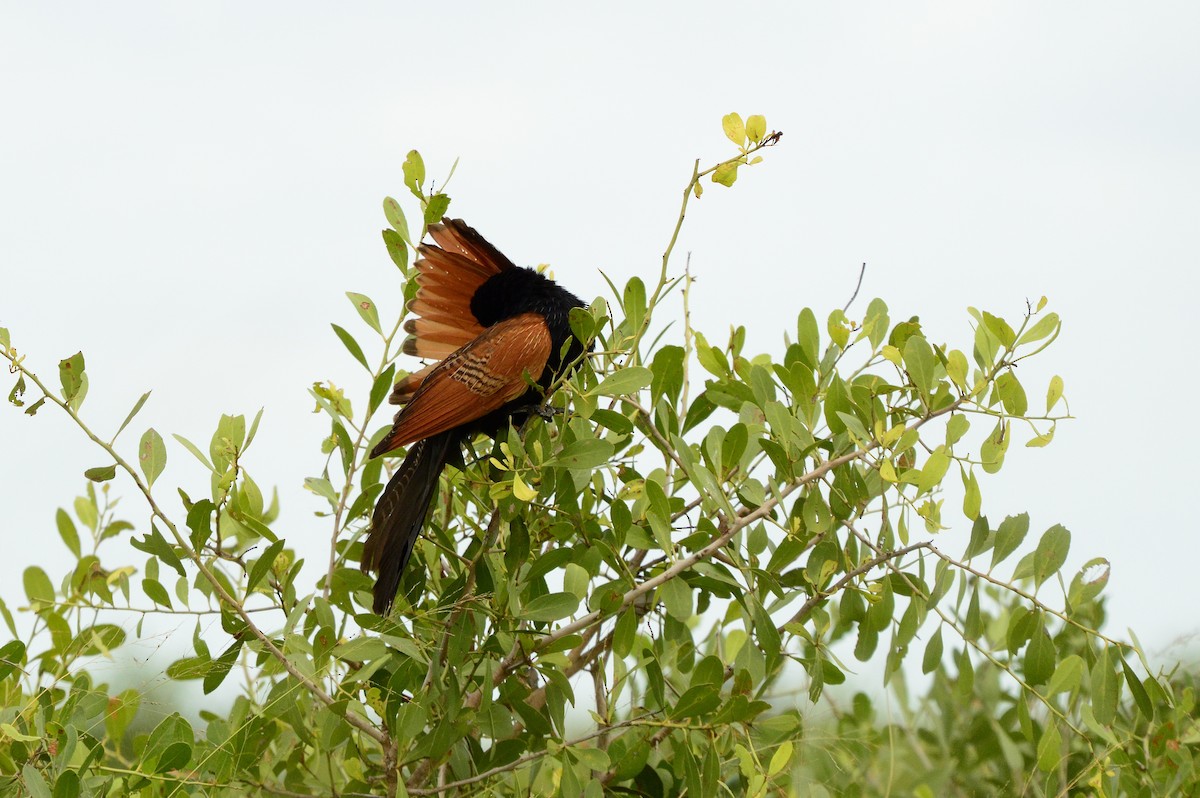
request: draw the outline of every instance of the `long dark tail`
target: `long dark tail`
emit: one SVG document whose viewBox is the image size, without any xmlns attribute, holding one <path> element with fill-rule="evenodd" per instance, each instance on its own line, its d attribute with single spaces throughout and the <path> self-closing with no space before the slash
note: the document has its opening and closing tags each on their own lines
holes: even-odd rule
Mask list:
<svg viewBox="0 0 1200 798">
<path fill-rule="evenodd" d="M 361 567 L 363 571 L 374 570 L 378 575 L 374 591 L 373 611 L 379 615 L 386 615 L 391 608 L 404 571 L 423 526 L 442 471 L 454 451 L 460 434 L 457 430 L 450 430 L 412 444 L 406 457 L 385 488 L 374 510 L 370 531 L 364 545 Z"/>
</svg>

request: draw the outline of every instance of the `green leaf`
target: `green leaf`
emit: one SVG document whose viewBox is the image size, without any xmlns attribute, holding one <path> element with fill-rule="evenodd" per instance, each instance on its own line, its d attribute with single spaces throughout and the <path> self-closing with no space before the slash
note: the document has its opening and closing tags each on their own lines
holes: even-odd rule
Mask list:
<svg viewBox="0 0 1200 798">
<path fill-rule="evenodd" d="M 1070 532 L 1063 526 L 1056 524 L 1047 530 L 1043 535 L 1037 547 L 1034 568 L 1035 581 L 1038 587 L 1059 570 L 1065 562 L 1069 551 L 1071 538 Z"/>
<path fill-rule="evenodd" d="M 143 591 L 155 604 L 167 607 L 169 609 L 173 609 L 173 604 L 164 586 L 158 580 L 146 578 L 142 580 L 141 586 Z"/>
<path fill-rule="evenodd" d="M 725 134 L 735 145 L 742 146 L 745 144 L 747 135 L 745 125 L 741 117 L 737 112 L 726 114 L 722 119 L 722 127 Z"/>
<path fill-rule="evenodd" d="M 0 683 L 9 676 L 20 671 L 25 662 L 26 652 L 26 647 L 24 643 L 18 640 L 13 640 L 0 647 Z"/>
<path fill-rule="evenodd" d="M 11 346 L 11 342 L 9 330 L 6 328 L 0 327 L 0 346 L 7 351 Z"/>
<path fill-rule="evenodd" d="M 669 712 L 671 719 L 680 720 L 701 716 L 712 712 L 719 708 L 721 701 L 719 686 L 712 684 L 701 684 L 690 687 L 679 699 Z"/>
<path fill-rule="evenodd" d="M 1120 659 L 1125 681 L 1138 708 L 1147 719 L 1154 719 L 1154 706 L 1144 686 L 1122 656 Z"/>
<path fill-rule="evenodd" d="M 272 568 L 278 556 L 284 548 L 286 540 L 277 540 L 270 545 L 250 568 L 246 590 L 247 593 L 252 592 Z"/>
<path fill-rule="evenodd" d="M 1084 668 L 1084 661 L 1079 655 L 1071 654 L 1064 658 L 1056 667 L 1046 692 L 1049 697 L 1063 692 L 1070 692 L 1075 690 L 1081 685 Z"/>
<path fill-rule="evenodd" d="M 96 467 L 85 470 L 84 475 L 90 481 L 102 483 L 113 479 L 116 474 L 116 466 L 115 465 Z"/>
<path fill-rule="evenodd" d="M 1024 344 L 1039 340 L 1057 332 L 1060 322 L 1058 314 L 1052 312 L 1043 317 L 1022 335 L 1018 344 Z"/>
<path fill-rule="evenodd" d="M 76 558 L 80 557 L 81 552 L 78 532 L 74 523 L 67 512 L 60 507 L 56 512 L 56 523 L 58 531 L 64 543 Z"/>
<path fill-rule="evenodd" d="M 168 771 L 183 769 L 191 760 L 193 751 L 193 745 L 185 741 L 177 741 L 167 746 L 158 757 L 158 761 L 153 769 L 153 773 L 164 773 Z"/>
<path fill-rule="evenodd" d="M 984 311 L 982 315 L 985 325 L 990 332 L 997 338 L 1004 347 L 1011 348 L 1015 342 L 1016 336 L 1010 325 L 1003 319 Z"/>
<path fill-rule="evenodd" d="M 370 371 L 370 367 L 360 346 L 348 332 L 337 324 L 330 324 L 335 333 L 353 357 L 365 368 Z"/>
<path fill-rule="evenodd" d="M 638 366 L 632 366 L 620 369 L 606 376 L 598 387 L 589 392 L 590 395 L 611 396 L 625 396 L 634 394 L 650 385 L 653 379 L 653 374 L 649 368 Z"/>
<path fill-rule="evenodd" d="M 745 135 L 752 142 L 757 143 L 761 141 L 765 135 L 767 130 L 766 125 L 765 116 L 756 114 L 748 117 L 745 122 Z"/>
<path fill-rule="evenodd" d="M 31 604 L 37 602 L 48 604 L 53 604 L 55 600 L 55 590 L 49 578 L 39 566 L 30 566 L 24 570 L 23 580 L 25 592 Z"/>
<path fill-rule="evenodd" d="M 97 624 L 82 630 L 70 643 L 71 652 L 81 656 L 107 655 L 113 650 L 123 645 L 126 639 L 126 633 L 122 628 L 113 624 Z"/>
<path fill-rule="evenodd" d="M 1068 603 L 1074 608 L 1091 601 L 1102 592 L 1108 581 L 1111 573 L 1110 563 L 1105 558 L 1093 558 L 1082 567 L 1073 579 L 1068 592 Z"/>
<path fill-rule="evenodd" d="M 1038 742 L 1037 749 L 1037 764 L 1039 769 L 1047 773 L 1051 772 L 1056 769 L 1063 756 L 1061 735 L 1054 720 L 1050 720 Z"/>
<path fill-rule="evenodd" d="M 628 281 L 624 290 L 622 298 L 623 309 L 627 322 L 627 331 L 632 334 L 641 328 L 647 309 L 647 299 L 645 286 L 643 281 L 635 276 Z"/>
<path fill-rule="evenodd" d="M 49 786 L 40 772 L 31 763 L 27 763 L 22 766 L 22 778 L 29 798 L 52 798 L 52 794 Z M 22 736 L 25 740 L 29 738 Z"/>
<path fill-rule="evenodd" d="M 53 794 L 53 798 L 77 798 L 80 794 L 80 779 L 78 773 L 72 770 L 63 770 L 56 779 Z"/>
<path fill-rule="evenodd" d="M 1045 683 L 1053 675 L 1057 656 L 1056 646 L 1044 626 L 1044 620 L 1039 617 L 1037 627 L 1026 649 L 1024 660 L 1024 670 L 1026 681 L 1033 686 Z"/>
<path fill-rule="evenodd" d="M 960 440 L 970 428 L 970 422 L 964 413 L 953 413 L 947 423 L 946 440 L 946 446 L 952 446 Z"/>
<path fill-rule="evenodd" d="M 141 396 L 113 436 L 113 442 L 128 425 L 142 408 L 152 393 L 148 391 Z"/>
<path fill-rule="evenodd" d="M 939 625 L 926 646 L 922 661 L 922 673 L 927 674 L 931 673 L 937 669 L 941 662 L 943 653 L 942 627 Z"/>
<path fill-rule="evenodd" d="M 526 620 L 548 622 L 571 616 L 579 607 L 579 598 L 570 592 L 555 592 L 536 597 L 526 604 L 522 616 Z"/>
<path fill-rule="evenodd" d="M 996 391 L 1006 411 L 1011 415 L 1024 416 L 1028 409 L 1028 403 L 1025 390 L 1013 372 L 1008 371 L 996 378 L 995 385 Z"/>
<path fill-rule="evenodd" d="M 167 456 L 165 444 L 161 436 L 154 428 L 149 428 L 143 435 L 139 444 L 139 465 L 146 478 L 148 486 L 152 486 L 165 468 Z"/>
<path fill-rule="evenodd" d="M 1115 721 L 1120 697 L 1121 680 L 1117 673 L 1115 665 L 1115 653 L 1110 647 L 1092 666 L 1091 675 L 1092 710 L 1097 722 L 1109 726 Z"/>
<path fill-rule="evenodd" d="M 202 684 L 205 695 L 210 694 L 222 683 L 236 661 L 242 649 L 243 643 L 242 639 L 235 639 L 231 644 L 217 659 L 213 660 L 211 668 L 204 678 Z"/>
<path fill-rule="evenodd" d="M 59 374 L 64 399 L 69 402 L 78 394 L 83 384 L 85 366 L 83 354 L 78 352 L 74 355 L 59 362 Z"/>
<path fill-rule="evenodd" d="M 961 473 L 964 486 L 963 514 L 969 519 L 974 520 L 978 518 L 981 508 L 982 497 L 978 479 L 973 470 L 969 472 L 963 469 Z"/>
<path fill-rule="evenodd" d="M 410 150 L 402 167 L 405 184 L 413 195 L 419 199 L 423 199 L 423 185 L 426 173 L 422 157 L 417 150 Z"/>
<path fill-rule="evenodd" d="M 960 389 L 966 390 L 968 387 L 967 383 L 968 363 L 965 355 L 962 351 L 955 349 L 948 353 L 946 366 L 947 374 Z"/>
<path fill-rule="evenodd" d="M 997 531 L 992 561 L 993 567 L 1001 562 L 1014 552 L 1024 540 L 1029 528 L 1029 513 L 1023 513 L 1019 515 L 1006 517 Z"/>
<path fill-rule="evenodd" d="M 142 540 L 131 538 L 130 544 L 135 548 L 156 557 L 165 564 L 173 568 L 181 578 L 187 576 L 182 563 L 172 547 L 166 540 L 156 527 L 152 526 L 151 532 L 146 534 Z"/>
<path fill-rule="evenodd" d="M 397 267 L 403 272 L 407 272 L 409 265 L 409 249 L 403 237 L 393 229 L 383 229 L 382 236 L 389 255 Z"/>
<path fill-rule="evenodd" d="M 569 443 L 551 460 L 546 464 L 573 469 L 593 469 L 605 464 L 614 456 L 615 446 L 611 443 L 605 440 L 590 438 L 584 438 Z"/>
<path fill-rule="evenodd" d="M 917 484 L 922 492 L 929 491 L 941 483 L 950 465 L 950 458 L 944 446 L 939 446 L 930 454 L 922 468 Z"/>
<path fill-rule="evenodd" d="M 215 471 L 214 467 L 209 461 L 207 456 L 192 442 L 181 435 L 173 433 L 173 437 L 186 449 L 204 465 L 211 471 Z"/>
<path fill-rule="evenodd" d="M 395 364 L 390 364 L 374 381 L 369 397 L 369 413 L 373 414 L 381 405 L 392 390 L 394 385 L 395 369 Z"/>
<path fill-rule="evenodd" d="M 692 591 L 679 577 L 667 581 L 659 587 L 658 594 L 668 614 L 673 618 L 680 621 L 685 621 L 693 615 L 692 596 Z"/>
<path fill-rule="evenodd" d="M 402 209 L 398 202 L 392 197 L 386 197 L 383 202 L 384 213 L 389 223 L 404 242 L 411 246 L 413 242 L 410 235 L 405 217 Z"/>
<path fill-rule="evenodd" d="M 424 218 L 426 225 L 431 225 L 440 222 L 443 218 L 448 209 L 451 200 L 449 196 L 443 193 L 437 193 L 428 199 L 426 204 Z"/>
<path fill-rule="evenodd" d="M 932 349 L 923 336 L 915 334 L 909 336 L 905 343 L 903 354 L 906 369 L 914 384 L 921 393 L 923 398 L 927 400 L 933 389 L 934 383 L 934 372 L 936 360 Z"/>
<path fill-rule="evenodd" d="M 362 319 L 374 330 L 378 333 L 382 334 L 380 322 L 377 308 L 374 302 L 366 295 L 348 291 L 346 294 L 347 298 L 354 304 L 356 310 Z"/>
</svg>

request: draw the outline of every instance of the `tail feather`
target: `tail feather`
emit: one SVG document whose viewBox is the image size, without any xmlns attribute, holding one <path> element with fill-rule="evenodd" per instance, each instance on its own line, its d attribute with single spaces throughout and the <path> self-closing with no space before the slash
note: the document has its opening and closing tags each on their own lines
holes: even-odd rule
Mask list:
<svg viewBox="0 0 1200 798">
<path fill-rule="evenodd" d="M 374 590 L 373 611 L 379 615 L 386 615 L 391 607 L 415 543 L 421 532 L 442 471 L 455 450 L 458 436 L 457 430 L 450 430 L 412 444 L 406 457 L 385 488 L 374 510 L 370 531 L 364 545 L 361 567 L 363 571 L 376 570 L 378 577 Z"/>
</svg>

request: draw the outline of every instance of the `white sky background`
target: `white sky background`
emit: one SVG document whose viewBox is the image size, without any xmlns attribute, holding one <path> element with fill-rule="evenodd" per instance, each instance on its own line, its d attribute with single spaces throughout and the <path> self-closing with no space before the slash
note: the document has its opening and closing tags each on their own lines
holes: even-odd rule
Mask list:
<svg viewBox="0 0 1200 798">
<path fill-rule="evenodd" d="M 404 194 L 399 165 L 414 147 L 439 179 L 459 156 L 450 206 L 519 263 L 549 262 L 567 288 L 588 299 L 606 291 L 599 268 L 620 284 L 635 273 L 652 282 L 695 156 L 710 164 L 733 153 L 719 128 L 723 113 L 762 113 L 784 139 L 730 191 L 711 185 L 692 209 L 677 252 L 692 251 L 694 320 L 718 342 L 734 322 L 749 326 L 749 351 L 775 351 L 805 304 L 824 317 L 849 298 L 861 261 L 869 264 L 854 318 L 874 295 L 887 299 L 894 320 L 919 313 L 930 337 L 970 351 L 969 304 L 1017 319 L 1026 301 L 1046 294 L 1066 325 L 1058 344 L 1020 372 L 1036 409 L 1051 373 L 1062 374 L 1073 414 L 1047 450 L 1011 449 L 1003 474 L 984 480 L 984 509 L 995 524 L 1007 513 L 1032 512 L 1031 542 L 1056 521 L 1074 533 L 1069 572 L 1094 555 L 1112 559 L 1111 630 L 1133 625 L 1148 648 L 1170 657 L 1172 642 L 1195 635 L 1194 427 L 1185 418 L 1198 386 L 1191 362 L 1200 199 L 1200 5 L 987 3 L 773 4 L 769 5 L 607 3 L 589 10 L 550 4 L 356 4 L 337 13 L 301 4 L 105 5 L 0 4 L 0 319 L 32 367 L 55 385 L 57 360 L 83 348 L 92 385 L 84 414 L 109 435 L 144 390 L 155 394 L 123 439 L 127 455 L 150 424 L 169 439 L 168 468 L 156 489 L 170 509 L 174 484 L 204 496 L 208 480 L 168 433 L 181 433 L 205 447 L 220 413 L 267 412 L 248 464 L 257 481 L 280 488 L 284 512 L 275 529 L 318 564 L 326 557 L 328 523 L 311 515 L 324 504 L 300 486 L 323 467 L 318 445 L 329 426 L 305 391 L 313 381 L 331 379 L 363 402 L 367 385 L 328 327 L 331 320 L 361 330 L 344 290 L 367 292 L 389 317 L 399 306 L 399 282 L 380 239 L 382 196 Z M 105 459 L 52 407 L 31 419 L 6 404 L 0 408 L 0 592 L 12 607 L 24 603 L 20 572 L 33 561 L 57 575 L 67 563 L 53 515 L 83 489 L 82 471 Z M 961 553 L 969 527 L 948 500 L 943 548 Z M 127 480 L 116 480 L 124 514 L 142 529 L 146 518 Z"/>
</svg>

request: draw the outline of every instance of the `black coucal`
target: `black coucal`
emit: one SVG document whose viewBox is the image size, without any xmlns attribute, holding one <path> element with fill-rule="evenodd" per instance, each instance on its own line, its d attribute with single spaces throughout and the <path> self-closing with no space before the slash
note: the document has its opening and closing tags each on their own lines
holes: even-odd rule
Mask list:
<svg viewBox="0 0 1200 798">
<path fill-rule="evenodd" d="M 389 402 L 402 405 L 389 434 L 370 452 L 373 458 L 411 444 L 404 461 L 387 484 L 375 507 L 361 562 L 361 569 L 378 573 L 372 610 L 378 615 L 388 613 L 446 464 L 460 455 L 462 444 L 479 432 L 494 436 L 512 420 L 519 421 L 541 403 L 556 379 L 583 355 L 585 345 L 572 334 L 568 319 L 570 309 L 586 306 L 580 299 L 532 269 L 518 267 L 461 220 L 445 220 L 428 228 L 435 245 L 421 244 L 416 264 L 418 291 L 408 307 L 417 317 L 405 323 L 404 353 L 438 361 L 398 381 Z"/>
</svg>

